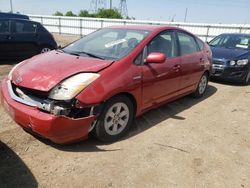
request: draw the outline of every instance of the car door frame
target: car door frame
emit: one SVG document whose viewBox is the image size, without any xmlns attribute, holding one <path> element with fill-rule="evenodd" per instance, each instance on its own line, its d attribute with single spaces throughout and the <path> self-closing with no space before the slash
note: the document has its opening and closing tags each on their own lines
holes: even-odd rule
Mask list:
<svg viewBox="0 0 250 188">
<path fill-rule="evenodd" d="M 180 92 L 184 94 L 185 93 L 191 92 L 196 89 L 198 83 L 200 79 L 204 72 L 205 66 L 205 62 L 204 55 L 198 44 L 196 39 L 195 36 L 188 32 L 181 30 L 176 30 L 176 37 L 178 44 L 179 50 L 179 54 L 181 58 L 181 68 L 180 66 L 181 72 L 181 90 Z M 192 37 L 195 43 L 197 51 L 189 54 L 182 54 L 180 41 L 178 35 L 178 33 L 182 33 Z"/>
<path fill-rule="evenodd" d="M 21 22 L 25 23 L 36 24 L 29 20 L 25 20 L 13 19 L 11 20 L 12 32 L 12 37 L 13 45 L 15 46 L 15 50 L 17 58 L 25 58 L 30 57 L 36 54 L 37 54 L 38 50 L 37 37 L 38 39 L 37 29 L 38 25 L 36 28 L 35 32 L 27 32 L 17 33 L 16 30 L 16 22 Z M 25 37 L 29 39 L 25 40 L 21 40 L 24 39 L 25 39 Z M 26 44 L 26 48 L 25 46 Z"/>
</svg>

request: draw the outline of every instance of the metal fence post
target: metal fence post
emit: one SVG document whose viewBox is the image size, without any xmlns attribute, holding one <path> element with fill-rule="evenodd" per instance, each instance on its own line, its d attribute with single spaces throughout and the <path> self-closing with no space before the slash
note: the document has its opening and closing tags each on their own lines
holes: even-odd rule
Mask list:
<svg viewBox="0 0 250 188">
<path fill-rule="evenodd" d="M 82 18 L 79 19 L 80 23 L 80 36 L 82 37 L 83 36 L 82 29 L 83 29 L 82 24 Z"/>
<path fill-rule="evenodd" d="M 59 17 L 59 34 L 61 34 L 61 17 Z"/>
<path fill-rule="evenodd" d="M 242 31 L 242 27 L 240 27 L 239 30 L 240 34 Z"/>
<path fill-rule="evenodd" d="M 208 40 L 209 34 L 210 26 L 207 26 L 207 30 L 205 40 L 206 42 Z"/>
<path fill-rule="evenodd" d="M 101 28 L 103 28 L 103 22 L 105 21 L 101 20 Z"/>
</svg>

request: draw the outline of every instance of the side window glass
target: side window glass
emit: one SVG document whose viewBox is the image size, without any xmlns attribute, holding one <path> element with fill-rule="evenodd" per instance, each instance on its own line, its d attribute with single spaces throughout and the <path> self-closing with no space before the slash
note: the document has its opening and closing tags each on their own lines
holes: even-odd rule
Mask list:
<svg viewBox="0 0 250 188">
<path fill-rule="evenodd" d="M 32 33 L 36 32 L 37 25 L 33 23 L 26 22 L 16 21 L 15 23 L 16 33 Z"/>
<path fill-rule="evenodd" d="M 197 38 L 197 42 L 200 50 L 202 50 L 204 48 L 204 44 L 201 40 Z"/>
<path fill-rule="evenodd" d="M 181 33 L 179 32 L 177 33 L 180 45 L 180 46 L 181 55 L 191 54 L 196 52 L 198 51 L 198 47 L 196 43 L 194 38 L 192 36 L 185 33 Z"/>
<path fill-rule="evenodd" d="M 142 60 L 143 54 L 142 51 L 136 58 L 134 61 L 134 64 L 137 65 L 141 65 L 142 64 Z"/>
<path fill-rule="evenodd" d="M 7 20 L 0 20 L 0 32 L 1 34 L 8 33 L 10 32 L 9 21 Z"/>
<path fill-rule="evenodd" d="M 149 44 L 147 48 L 147 53 L 148 55 L 153 52 L 158 52 L 163 53 L 169 58 L 178 56 L 177 55 L 176 44 L 175 42 L 174 33 L 170 31 L 168 31 L 160 34 L 153 39 Z"/>
</svg>

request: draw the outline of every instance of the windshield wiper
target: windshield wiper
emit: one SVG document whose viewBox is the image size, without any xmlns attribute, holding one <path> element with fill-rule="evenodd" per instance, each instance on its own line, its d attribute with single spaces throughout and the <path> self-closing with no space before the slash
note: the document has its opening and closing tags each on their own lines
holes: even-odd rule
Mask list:
<svg viewBox="0 0 250 188">
<path fill-rule="evenodd" d="M 67 51 L 69 52 L 65 52 L 71 55 L 80 56 L 80 52 L 74 51 Z"/>
<path fill-rule="evenodd" d="M 65 51 L 59 48 L 55 50 L 62 53 L 65 53 Z"/>
<path fill-rule="evenodd" d="M 106 60 L 104 58 L 91 53 L 82 51 L 83 52 L 78 52 L 81 54 L 85 54 L 89 56 L 89 57 L 98 58 L 96 59 Z"/>
<path fill-rule="evenodd" d="M 79 56 L 82 54 L 86 54 L 87 56 L 99 59 L 104 60 L 106 60 L 104 58 L 91 53 L 82 51 L 63 51 L 65 52 L 72 55 Z"/>
</svg>

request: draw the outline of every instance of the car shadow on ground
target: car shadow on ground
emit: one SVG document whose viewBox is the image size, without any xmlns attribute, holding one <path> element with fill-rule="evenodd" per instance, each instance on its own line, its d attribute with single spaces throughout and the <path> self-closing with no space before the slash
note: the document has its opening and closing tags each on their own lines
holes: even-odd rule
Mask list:
<svg viewBox="0 0 250 188">
<path fill-rule="evenodd" d="M 203 101 L 215 94 L 217 92 L 217 88 L 213 86 L 209 85 L 208 86 L 207 90 L 205 94 L 202 98 L 196 99 L 191 96 L 186 96 L 180 99 L 179 99 L 155 109 L 149 111 L 144 114 L 140 117 L 136 119 L 134 125 L 131 129 L 129 134 L 128 135 L 125 139 L 132 137 L 151 128 L 152 127 L 168 119 L 174 119 L 180 121 L 184 121 L 184 120 L 189 117 L 184 117 L 177 115 L 180 113 Z"/>
<path fill-rule="evenodd" d="M 22 61 L 16 60 L 0 60 L 0 65 L 14 65 Z"/>
<path fill-rule="evenodd" d="M 217 88 L 213 86 L 209 85 L 205 94 L 201 99 L 195 99 L 189 96 L 184 97 L 175 101 L 162 106 L 153 110 L 148 111 L 140 117 L 137 118 L 133 124 L 131 129 L 128 135 L 123 138 L 122 140 L 135 136 L 147 130 L 168 119 L 171 118 L 181 121 L 183 121 L 187 118 L 179 116 L 178 114 L 205 100 L 213 95 L 217 92 Z M 46 140 L 39 138 L 38 139 L 42 142 L 55 148 L 59 150 L 70 152 L 112 152 L 122 150 L 120 149 L 116 149 L 110 150 L 102 149 L 101 146 L 109 145 L 113 143 L 104 143 L 100 142 L 92 137 L 91 136 L 88 140 L 68 145 L 58 145 Z"/>
<path fill-rule="evenodd" d="M 216 78 L 212 78 L 214 79 L 210 79 L 210 81 L 218 84 L 226 85 L 240 87 L 249 86 L 250 85 L 250 81 L 248 84 L 246 84 L 239 82 L 228 81 Z"/>
<path fill-rule="evenodd" d="M 38 184 L 35 178 L 29 169 L 24 163 L 17 155 L 17 154 L 12 151 L 8 146 L 0 141 L 0 187 L 2 188 L 9 187 L 13 188 L 18 187 L 16 188 L 23 187 L 29 187 L 33 188 L 34 187 L 38 187 Z"/>
</svg>

